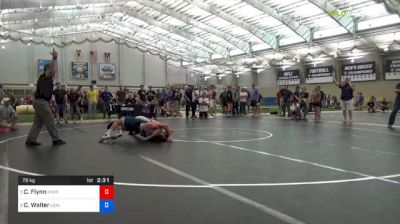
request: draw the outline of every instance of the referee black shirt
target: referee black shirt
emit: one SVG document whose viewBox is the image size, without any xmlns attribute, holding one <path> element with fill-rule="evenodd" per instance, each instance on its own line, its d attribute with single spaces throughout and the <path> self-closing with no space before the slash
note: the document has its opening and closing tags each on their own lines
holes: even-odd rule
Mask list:
<svg viewBox="0 0 400 224">
<path fill-rule="evenodd" d="M 44 73 L 40 75 L 38 80 L 37 83 L 37 88 L 35 94 L 35 99 L 43 99 L 47 101 L 50 101 L 52 97 L 53 91 L 54 86 L 52 77 L 46 77 L 45 73 Z"/>
</svg>

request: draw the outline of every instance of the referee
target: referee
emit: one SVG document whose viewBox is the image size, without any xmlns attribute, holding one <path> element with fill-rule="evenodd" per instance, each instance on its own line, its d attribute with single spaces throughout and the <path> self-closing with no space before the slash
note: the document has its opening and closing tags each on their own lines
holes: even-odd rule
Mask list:
<svg viewBox="0 0 400 224">
<path fill-rule="evenodd" d="M 37 84 L 33 105 L 35 112 L 34 122 L 25 143 L 28 147 L 32 147 L 41 145 L 42 144 L 36 141 L 43 125 L 47 128 L 48 132 L 53 140 L 53 145 L 61 145 L 66 144 L 63 140 L 59 139 L 58 132 L 55 126 L 54 119 L 52 112 L 49 105 L 49 101 L 51 100 L 53 91 L 53 77 L 57 68 L 57 53 L 53 48 L 52 57 L 52 61 L 48 64 L 44 66 L 44 73 L 40 75 Z"/>
</svg>

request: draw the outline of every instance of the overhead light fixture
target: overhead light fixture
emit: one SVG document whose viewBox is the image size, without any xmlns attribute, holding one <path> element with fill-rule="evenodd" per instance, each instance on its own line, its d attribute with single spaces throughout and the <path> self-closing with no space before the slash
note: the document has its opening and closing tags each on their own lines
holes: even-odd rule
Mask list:
<svg viewBox="0 0 400 224">
<path fill-rule="evenodd" d="M 5 49 L 5 45 L 3 44 L 1 48 L 1 49 Z"/>
<path fill-rule="evenodd" d="M 389 48 L 387 47 L 386 46 L 383 50 L 385 53 L 389 51 Z"/>
<path fill-rule="evenodd" d="M 354 63 L 355 59 L 354 61 L 354 58 L 351 58 L 351 63 Z"/>
<path fill-rule="evenodd" d="M 27 46 L 30 46 L 30 42 L 29 43 L 28 41 Z"/>
<path fill-rule="evenodd" d="M 239 74 L 237 74 L 236 77 L 239 78 Z"/>
</svg>

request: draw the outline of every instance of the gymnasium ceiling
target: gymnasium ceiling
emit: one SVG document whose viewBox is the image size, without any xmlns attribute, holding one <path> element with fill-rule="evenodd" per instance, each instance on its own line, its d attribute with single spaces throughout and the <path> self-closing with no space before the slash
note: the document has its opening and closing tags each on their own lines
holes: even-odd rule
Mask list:
<svg viewBox="0 0 400 224">
<path fill-rule="evenodd" d="M 131 1 L 109 0 L 0 0 L 0 27 L 2 43 L 12 40 L 19 40 L 27 44 L 39 43 L 61 47 L 74 42 L 99 41 L 99 32 L 112 38 L 104 41 L 112 41 L 155 54 L 200 73 L 235 73 L 239 74 L 249 67 L 260 70 L 271 65 L 286 66 L 298 63 L 320 63 L 326 58 L 333 57 L 357 59 L 371 53 L 384 53 L 400 50 L 400 2 L 396 0 L 139 0 Z"/>
</svg>

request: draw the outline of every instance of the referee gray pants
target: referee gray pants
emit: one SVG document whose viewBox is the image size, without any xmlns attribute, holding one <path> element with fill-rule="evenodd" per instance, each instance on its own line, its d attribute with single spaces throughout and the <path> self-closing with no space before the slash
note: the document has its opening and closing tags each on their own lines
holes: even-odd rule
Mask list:
<svg viewBox="0 0 400 224">
<path fill-rule="evenodd" d="M 55 126 L 53 114 L 47 101 L 43 99 L 35 99 L 33 103 L 33 108 L 35 109 L 35 113 L 34 122 L 30 130 L 29 134 L 27 138 L 27 142 L 32 142 L 36 141 L 43 125 L 47 128 L 48 132 L 54 141 L 58 140 L 59 139 L 58 132 Z"/>
</svg>

